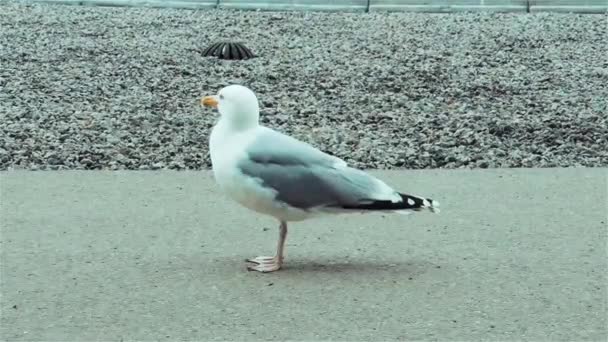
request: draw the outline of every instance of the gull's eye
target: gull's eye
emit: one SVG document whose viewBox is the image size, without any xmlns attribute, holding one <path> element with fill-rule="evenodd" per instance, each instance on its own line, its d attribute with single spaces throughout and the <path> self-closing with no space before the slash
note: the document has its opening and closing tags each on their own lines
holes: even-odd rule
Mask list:
<svg viewBox="0 0 608 342">
<path fill-rule="evenodd" d="M 224 98 L 224 96 L 220 94 L 219 97 L 220 100 L 223 100 Z"/>
</svg>

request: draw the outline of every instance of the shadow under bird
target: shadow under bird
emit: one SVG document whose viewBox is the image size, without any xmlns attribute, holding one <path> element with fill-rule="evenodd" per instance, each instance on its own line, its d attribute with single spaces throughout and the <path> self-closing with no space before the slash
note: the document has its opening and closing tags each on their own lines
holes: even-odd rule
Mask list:
<svg viewBox="0 0 608 342">
<path fill-rule="evenodd" d="M 385 212 L 405 214 L 415 211 L 427 210 L 438 213 L 438 202 L 431 199 L 398 192 L 382 181 L 360 170 L 348 166 L 343 160 L 325 153 L 304 142 L 300 141 L 259 124 L 259 102 L 253 91 L 241 85 L 231 85 L 221 89 L 217 95 L 206 96 L 201 99 L 201 105 L 216 108 L 221 115 L 210 136 L 210 151 L 214 177 L 222 191 L 234 200 L 249 209 L 276 218 L 280 223 L 276 256 L 261 256 L 247 260 L 249 271 L 271 272 L 281 269 L 284 257 L 284 246 L 288 229 L 287 222 L 300 221 L 314 217 L 331 214 L 371 212 Z"/>
</svg>

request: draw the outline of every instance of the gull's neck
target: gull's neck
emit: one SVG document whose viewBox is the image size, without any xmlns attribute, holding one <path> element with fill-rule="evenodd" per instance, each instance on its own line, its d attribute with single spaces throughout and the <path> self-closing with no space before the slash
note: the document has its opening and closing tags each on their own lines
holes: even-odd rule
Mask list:
<svg viewBox="0 0 608 342">
<path fill-rule="evenodd" d="M 234 132 L 239 132 L 244 131 L 255 128 L 259 126 L 259 115 L 241 115 L 234 117 L 221 117 L 218 123 L 227 129 Z"/>
</svg>

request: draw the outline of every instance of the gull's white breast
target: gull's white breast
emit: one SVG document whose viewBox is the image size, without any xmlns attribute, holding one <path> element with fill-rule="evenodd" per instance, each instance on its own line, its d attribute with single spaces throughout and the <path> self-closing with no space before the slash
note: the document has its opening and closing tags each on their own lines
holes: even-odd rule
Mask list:
<svg viewBox="0 0 608 342">
<path fill-rule="evenodd" d="M 275 200 L 277 191 L 263 186 L 260 179 L 248 176 L 242 173 L 237 165 L 247 157 L 246 148 L 256 137 L 257 128 L 238 133 L 230 132 L 220 122 L 213 130 L 210 137 L 210 151 L 213 171 L 215 179 L 221 190 L 234 200 L 245 207 L 260 213 L 275 217 L 280 220 L 291 221 L 302 220 L 309 217 L 310 213 L 290 206 L 284 203 Z"/>
</svg>

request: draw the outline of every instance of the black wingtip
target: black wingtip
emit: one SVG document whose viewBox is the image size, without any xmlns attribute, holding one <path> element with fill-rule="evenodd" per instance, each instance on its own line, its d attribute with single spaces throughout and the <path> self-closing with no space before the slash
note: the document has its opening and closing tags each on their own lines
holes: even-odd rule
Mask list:
<svg viewBox="0 0 608 342">
<path fill-rule="evenodd" d="M 364 210 L 376 211 L 407 210 L 418 211 L 427 209 L 433 212 L 439 212 L 438 206 L 438 202 L 430 199 L 414 196 L 408 194 L 398 193 L 401 197 L 402 201 L 396 203 L 388 200 L 382 201 L 373 201 L 362 204 L 351 206 L 343 206 L 343 209 Z"/>
<path fill-rule="evenodd" d="M 428 210 L 434 213 L 439 213 L 439 202 L 435 200 L 428 198 L 424 198 L 410 195 L 406 194 L 400 194 L 404 202 L 408 202 L 410 203 L 415 202 L 415 207 L 410 209 L 417 211 L 422 210 Z"/>
</svg>

